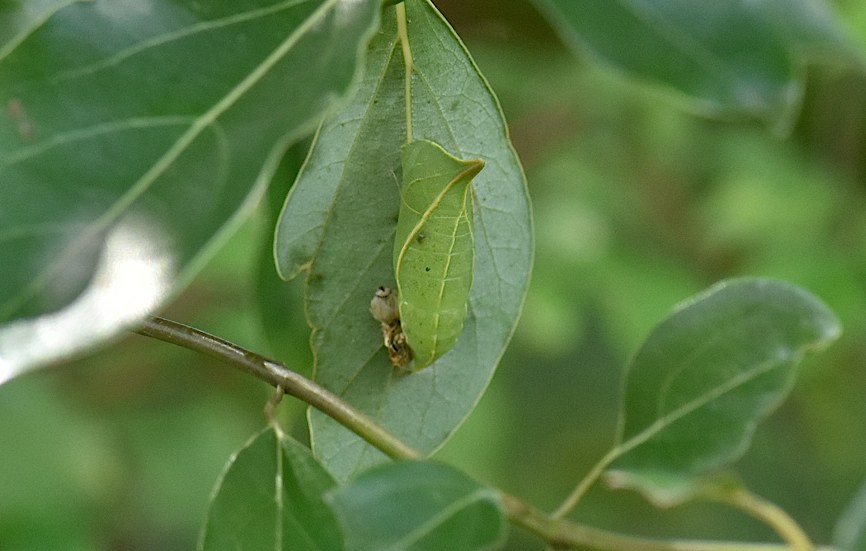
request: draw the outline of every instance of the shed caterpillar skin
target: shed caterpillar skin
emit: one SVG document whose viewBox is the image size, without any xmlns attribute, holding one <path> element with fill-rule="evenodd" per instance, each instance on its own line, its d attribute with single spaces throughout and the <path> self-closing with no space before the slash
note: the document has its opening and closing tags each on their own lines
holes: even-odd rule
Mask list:
<svg viewBox="0 0 866 551">
<path fill-rule="evenodd" d="M 384 345 L 387 349 L 390 361 L 396 368 L 405 369 L 412 360 L 412 353 L 406 341 L 405 334 L 403 333 L 395 294 L 392 289 L 385 287 L 378 287 L 370 304 L 370 312 L 374 319 L 381 323 Z"/>
<path fill-rule="evenodd" d="M 484 166 L 483 160 L 460 160 L 435 143 L 424 139 L 405 144 L 402 153 L 403 179 L 400 210 L 395 235 L 393 259 L 397 290 L 396 302 L 401 333 L 414 359 L 410 370 L 419 370 L 429 365 L 453 347 L 463 327 L 474 269 L 473 198 L 471 181 Z"/>
</svg>

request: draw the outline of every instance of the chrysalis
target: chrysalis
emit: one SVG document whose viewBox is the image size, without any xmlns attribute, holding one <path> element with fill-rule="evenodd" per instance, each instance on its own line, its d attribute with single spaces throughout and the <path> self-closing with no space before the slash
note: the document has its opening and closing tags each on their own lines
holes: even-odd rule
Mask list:
<svg viewBox="0 0 866 551">
<path fill-rule="evenodd" d="M 454 344 L 463 327 L 473 275 L 474 256 L 472 180 L 484 166 L 482 159 L 462 160 L 451 155 L 435 142 L 419 140 L 404 145 L 402 154 L 403 182 L 401 193 L 401 206 L 396 229 L 393 260 L 397 286 L 399 319 L 402 331 L 414 357 L 413 371 L 424 368 L 448 351 Z"/>
</svg>

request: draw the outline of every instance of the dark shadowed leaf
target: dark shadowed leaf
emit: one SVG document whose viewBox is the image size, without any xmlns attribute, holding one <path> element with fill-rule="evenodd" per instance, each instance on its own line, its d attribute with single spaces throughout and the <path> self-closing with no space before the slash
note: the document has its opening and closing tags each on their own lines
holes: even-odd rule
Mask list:
<svg viewBox="0 0 866 551">
<path fill-rule="evenodd" d="M 818 59 L 864 63 L 825 2 L 812 0 L 765 0 L 757 2 L 694 2 L 690 0 L 534 0 L 567 43 L 617 69 L 677 91 L 687 97 L 694 109 L 708 114 L 756 117 L 781 130 L 789 128 L 802 99 L 807 61 Z"/>
<path fill-rule="evenodd" d="M 375 467 L 327 496 L 346 534 L 346 548 L 352 551 L 474 551 L 492 548 L 501 543 L 505 535 L 504 515 L 496 492 L 479 484 L 459 471 L 442 464 L 430 462 L 399 462 Z"/>
</svg>

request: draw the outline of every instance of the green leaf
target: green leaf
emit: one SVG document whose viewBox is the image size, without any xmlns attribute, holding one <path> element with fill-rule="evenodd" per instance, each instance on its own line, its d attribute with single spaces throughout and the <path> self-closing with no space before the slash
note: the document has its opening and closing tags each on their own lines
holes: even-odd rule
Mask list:
<svg viewBox="0 0 866 551">
<path fill-rule="evenodd" d="M 0 12 L 0 29 L 6 42 L 0 45 L 0 256 L 0 381 L 104 340 L 148 314 L 188 280 L 255 204 L 288 144 L 311 131 L 316 122 L 353 83 L 357 63 L 381 13 L 377 3 L 346 0 L 206 2 L 96 0 L 56 4 L 20 2 Z"/>
<path fill-rule="evenodd" d="M 823 348 L 839 336 L 840 328 L 836 318 L 821 301 L 798 287 L 767 279 L 743 279 L 724 282 L 680 306 L 671 316 L 654 329 L 627 368 L 615 459 L 606 477 L 611 486 L 639 489 L 659 505 L 672 505 L 688 499 L 701 492 L 707 477 L 744 454 L 757 423 L 771 412 L 787 395 L 796 377 L 796 366 L 807 352 Z"/>
<path fill-rule="evenodd" d="M 382 465 L 365 472 L 346 486 L 332 492 L 325 498 L 333 507 L 346 535 L 346 546 L 349 551 L 468 551 L 489 549 L 501 544 L 505 536 L 505 517 L 496 492 L 479 484 L 459 471 L 440 463 L 411 461 Z"/>
<path fill-rule="evenodd" d="M 301 313 L 303 309 L 303 298 L 299 289 L 285 284 L 275 271 L 273 257 L 273 231 L 286 196 L 296 178 L 311 145 L 311 139 L 304 139 L 289 148 L 278 167 L 267 190 L 266 203 L 261 223 L 261 233 L 255 277 L 255 299 L 258 316 L 262 330 L 270 346 L 268 354 L 292 365 L 294 370 L 309 375 L 312 369 L 312 359 L 307 342 L 309 329 Z"/>
<path fill-rule="evenodd" d="M 334 487 L 335 482 L 315 460 L 309 450 L 295 441 L 268 428 L 254 437 L 232 457 L 216 486 L 198 548 L 204 551 L 225 549 L 314 551 L 343 550 L 338 523 L 329 507 L 323 502 L 323 495 Z"/>
<path fill-rule="evenodd" d="M 866 551 L 866 483 L 860 487 L 856 495 L 836 525 L 834 532 L 834 541 L 835 545 L 839 551 Z"/>
<path fill-rule="evenodd" d="M 686 96 L 694 109 L 712 116 L 745 116 L 757 118 L 781 131 L 790 127 L 802 100 L 805 83 L 804 66 L 807 60 L 822 57 L 837 63 L 841 60 L 863 63 L 862 55 L 847 37 L 825 2 L 810 0 L 766 0 L 758 2 L 693 2 L 689 0 L 588 0 L 577 2 L 570 0 L 534 0 L 566 43 L 617 69 L 666 87 Z"/>
<path fill-rule="evenodd" d="M 369 415 L 408 444 L 429 454 L 445 441 L 476 404 L 487 385 L 515 327 L 528 282 L 532 256 L 531 218 L 524 177 L 507 137 L 507 130 L 496 100 L 456 35 L 428 1 L 411 0 L 405 3 L 409 15 L 408 33 L 416 66 L 412 98 L 415 138 L 435 141 L 458 158 L 481 158 L 487 166 L 473 181 L 475 262 L 467 316 L 454 348 L 429 368 L 406 376 L 395 371 L 384 348 L 381 325 L 369 313 L 370 302 L 379 285 L 394 288 L 393 255 L 395 228 L 400 206 L 401 150 L 405 140 L 404 67 L 392 8 L 387 11 L 381 31 L 371 43 L 363 80 L 352 102 L 323 125 L 298 180 L 288 198 L 276 233 L 276 260 L 280 274 L 288 279 L 305 270 L 308 320 L 312 328 L 316 381 Z M 386 458 L 382 454 L 327 417 L 312 410 L 310 418 L 314 452 L 339 480 Z"/>
<path fill-rule="evenodd" d="M 460 334 L 466 314 L 474 261 L 474 244 L 472 222 L 473 209 L 471 181 L 485 165 L 482 160 L 465 161 L 455 158 L 434 142 L 418 140 L 404 146 L 402 159 L 403 177 L 401 204 L 394 241 L 394 267 L 398 293 L 401 326 L 414 357 L 414 370 L 426 367 L 450 349 Z"/>
</svg>

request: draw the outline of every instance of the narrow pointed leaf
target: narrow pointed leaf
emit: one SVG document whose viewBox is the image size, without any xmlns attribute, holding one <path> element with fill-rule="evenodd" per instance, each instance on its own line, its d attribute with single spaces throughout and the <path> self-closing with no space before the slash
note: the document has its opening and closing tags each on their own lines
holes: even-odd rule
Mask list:
<svg viewBox="0 0 866 551">
<path fill-rule="evenodd" d="M 845 33 L 825 2 L 812 0 L 763 0 L 759 2 L 693 2 L 689 0 L 593 0 L 577 2 L 570 0 L 534 0 L 566 43 L 617 69 L 639 78 L 665 86 L 687 97 L 695 109 L 713 115 L 752 116 L 782 130 L 789 127 L 803 96 L 806 62 L 824 58 L 837 64 L 840 60 L 863 64 L 863 56 Z"/>
<path fill-rule="evenodd" d="M 866 483 L 860 487 L 860 488 L 836 525 L 834 532 L 834 542 L 838 551 L 866 551 Z"/>
<path fill-rule="evenodd" d="M 376 467 L 329 494 L 327 499 L 334 509 L 346 535 L 346 548 L 351 551 L 473 551 L 493 548 L 502 542 L 505 535 L 505 518 L 496 492 L 479 484 L 462 473 L 448 466 L 432 462 L 399 462 Z"/>
<path fill-rule="evenodd" d="M 403 147 L 402 165 L 404 182 L 401 191 L 401 206 L 394 240 L 394 262 L 401 324 L 414 358 L 413 369 L 417 370 L 427 366 L 451 348 L 462 330 L 471 285 L 474 260 L 474 244 L 472 224 L 473 210 L 471 181 L 485 165 L 481 160 L 465 161 L 455 158 L 434 142 L 419 139 Z"/>
<path fill-rule="evenodd" d="M 232 457 L 216 486 L 198 548 L 203 551 L 233 549 L 255 550 L 340 551 L 343 547 L 338 525 L 330 509 L 323 501 L 323 495 L 334 487 L 334 481 L 315 460 L 308 449 L 288 437 L 278 435 L 271 429 L 266 429 L 257 435 Z"/>
<path fill-rule="evenodd" d="M 358 63 L 381 12 L 377 3 L 345 0 L 205 2 L 152 0 L 95 0 L 63 3 L 19 2 L 0 11 L 0 138 L 0 340 L 0 382 L 31 367 L 51 362 L 111 337 L 153 310 L 190 278 L 206 258 L 253 207 L 288 144 L 313 129 L 318 120 L 353 83 Z"/>
<path fill-rule="evenodd" d="M 823 348 L 838 337 L 840 329 L 837 319 L 820 300 L 799 288 L 781 282 L 764 279 L 743 279 L 721 283 L 683 305 L 653 330 L 627 369 L 617 445 L 618 457 L 606 475 L 612 486 L 639 489 L 660 505 L 672 505 L 690 498 L 701 490 L 705 478 L 744 454 L 757 423 L 769 414 L 789 392 L 796 375 L 796 367 L 806 353 Z"/>
<path fill-rule="evenodd" d="M 382 327 L 369 313 L 370 302 L 379 286 L 396 288 L 393 259 L 396 224 L 400 207 L 401 149 L 406 140 L 403 59 L 397 36 L 394 8 L 387 8 L 381 31 L 371 43 L 363 80 L 351 103 L 325 122 L 284 208 L 276 233 L 276 259 L 279 272 L 288 279 L 303 270 L 306 274 L 306 310 L 312 330 L 316 380 L 369 415 L 412 446 L 429 453 L 443 443 L 476 404 L 512 334 L 526 290 L 532 258 L 531 220 L 524 177 L 507 137 L 507 131 L 496 100 L 457 37 L 429 1 L 405 1 L 409 21 L 408 32 L 416 67 L 412 91 L 415 140 L 433 140 L 458 159 L 482 159 L 486 166 L 473 180 L 474 272 L 465 322 L 453 348 L 425 370 L 407 375 L 396 372 L 383 345 Z M 314 452 L 339 480 L 386 458 L 382 454 L 330 419 L 313 411 L 310 416 Z"/>
</svg>

